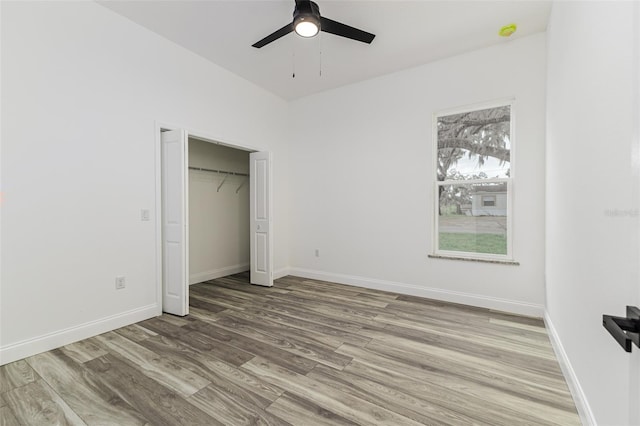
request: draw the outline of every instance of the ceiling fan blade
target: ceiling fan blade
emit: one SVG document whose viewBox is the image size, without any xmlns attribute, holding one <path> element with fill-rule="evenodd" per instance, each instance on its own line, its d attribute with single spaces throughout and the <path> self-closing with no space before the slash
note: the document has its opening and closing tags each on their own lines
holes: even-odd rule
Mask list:
<svg viewBox="0 0 640 426">
<path fill-rule="evenodd" d="M 259 41 L 252 45 L 251 47 L 260 48 L 276 40 L 293 31 L 293 23 L 290 23 L 276 31 Z"/>
<path fill-rule="evenodd" d="M 321 16 L 321 31 L 344 37 L 369 44 L 374 40 L 375 35 L 333 20 Z"/>
</svg>

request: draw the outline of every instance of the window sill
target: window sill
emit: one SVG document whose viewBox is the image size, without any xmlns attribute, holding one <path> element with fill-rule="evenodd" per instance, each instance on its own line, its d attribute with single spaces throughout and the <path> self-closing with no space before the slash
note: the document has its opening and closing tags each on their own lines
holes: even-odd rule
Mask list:
<svg viewBox="0 0 640 426">
<path fill-rule="evenodd" d="M 454 260 L 458 260 L 483 263 L 500 264 L 519 266 L 520 264 L 519 262 L 508 260 L 489 259 L 471 258 L 458 256 L 440 255 L 435 255 L 429 254 L 427 258 L 439 259 Z"/>
</svg>

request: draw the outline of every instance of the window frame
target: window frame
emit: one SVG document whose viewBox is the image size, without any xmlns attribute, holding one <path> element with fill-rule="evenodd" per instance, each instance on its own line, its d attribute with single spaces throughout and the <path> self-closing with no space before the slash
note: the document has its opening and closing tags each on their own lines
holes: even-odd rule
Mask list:
<svg viewBox="0 0 640 426">
<path fill-rule="evenodd" d="M 514 197 L 516 130 L 516 103 L 514 98 L 506 98 L 441 110 L 434 112 L 432 118 L 432 164 L 434 168 L 432 178 L 434 182 L 432 186 L 432 203 L 433 209 L 432 232 L 432 255 L 436 257 L 457 258 L 468 260 L 511 263 L 515 261 L 513 246 L 514 237 L 513 220 L 513 203 Z M 479 110 L 495 108 L 509 105 L 510 109 L 510 176 L 506 178 L 495 178 L 464 180 L 450 180 L 438 181 L 438 137 L 437 124 L 440 117 L 459 114 Z M 506 210 L 507 214 L 506 221 L 507 233 L 506 238 L 507 250 L 506 254 L 481 253 L 445 250 L 439 249 L 439 205 L 440 201 L 439 192 L 439 186 L 486 183 L 500 183 L 505 182 L 507 186 L 507 203 Z"/>
</svg>

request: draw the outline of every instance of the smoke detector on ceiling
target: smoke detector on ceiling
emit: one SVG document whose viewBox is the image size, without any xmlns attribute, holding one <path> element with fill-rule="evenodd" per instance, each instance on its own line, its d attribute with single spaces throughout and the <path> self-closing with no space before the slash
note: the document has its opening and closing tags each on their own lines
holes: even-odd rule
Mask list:
<svg viewBox="0 0 640 426">
<path fill-rule="evenodd" d="M 512 35 L 516 30 L 518 25 L 514 24 L 510 24 L 502 27 L 500 29 L 498 33 L 501 37 L 508 37 Z"/>
</svg>

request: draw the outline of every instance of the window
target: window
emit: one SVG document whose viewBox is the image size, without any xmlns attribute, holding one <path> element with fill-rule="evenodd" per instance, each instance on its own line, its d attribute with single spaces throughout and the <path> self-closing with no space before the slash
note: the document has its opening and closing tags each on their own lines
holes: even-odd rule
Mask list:
<svg viewBox="0 0 640 426">
<path fill-rule="evenodd" d="M 434 134 L 436 153 L 434 248 L 437 255 L 494 260 L 512 260 L 511 240 L 512 158 L 513 128 L 513 102 L 500 103 L 436 114 L 434 118 Z"/>
<path fill-rule="evenodd" d="M 494 207 L 496 202 L 496 197 L 494 196 L 483 196 L 482 199 L 482 203 L 483 207 Z"/>
</svg>

